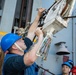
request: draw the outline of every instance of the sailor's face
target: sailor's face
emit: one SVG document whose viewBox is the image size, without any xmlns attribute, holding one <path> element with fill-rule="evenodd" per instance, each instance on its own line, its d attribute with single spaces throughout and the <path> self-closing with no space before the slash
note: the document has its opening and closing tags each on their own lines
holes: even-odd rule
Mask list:
<svg viewBox="0 0 76 75">
<path fill-rule="evenodd" d="M 16 43 L 24 50 L 26 49 L 26 46 L 23 39 L 19 39 Z"/>
<path fill-rule="evenodd" d="M 68 74 L 70 72 L 70 68 L 68 66 L 64 65 L 62 67 L 62 73 L 64 74 Z"/>
</svg>

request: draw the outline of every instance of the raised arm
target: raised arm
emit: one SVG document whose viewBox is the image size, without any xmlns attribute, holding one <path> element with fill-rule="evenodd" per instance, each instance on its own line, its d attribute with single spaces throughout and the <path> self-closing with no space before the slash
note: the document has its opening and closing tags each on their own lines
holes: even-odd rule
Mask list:
<svg viewBox="0 0 76 75">
<path fill-rule="evenodd" d="M 30 51 L 25 54 L 24 57 L 24 63 L 29 66 L 30 65 L 34 63 L 37 58 L 36 53 L 38 49 L 40 49 L 43 38 L 43 34 L 42 30 L 39 29 L 41 28 L 38 28 L 35 33 L 36 35 L 37 37 L 38 35 L 38 42 L 30 48 Z"/>
<path fill-rule="evenodd" d="M 38 23 L 43 11 L 46 9 L 43 8 L 39 8 L 38 11 L 37 15 L 34 21 L 30 27 L 28 32 L 27 37 L 32 41 L 35 35 L 34 33 L 37 27 L 38 27 Z"/>
</svg>

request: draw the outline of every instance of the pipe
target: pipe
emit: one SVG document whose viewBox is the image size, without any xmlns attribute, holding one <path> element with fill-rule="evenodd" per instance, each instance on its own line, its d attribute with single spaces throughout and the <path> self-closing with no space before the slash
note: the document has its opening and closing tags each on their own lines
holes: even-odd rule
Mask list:
<svg viewBox="0 0 76 75">
<path fill-rule="evenodd" d="M 33 0 L 27 0 L 26 13 L 25 25 L 29 24 L 27 23 L 31 21 L 32 8 L 33 4 Z"/>
<path fill-rule="evenodd" d="M 63 19 L 67 18 L 65 19 L 70 18 L 76 18 L 76 16 L 69 16 L 67 17 L 63 17 Z"/>
<path fill-rule="evenodd" d="M 49 73 L 53 75 L 55 75 L 55 74 L 49 71 L 49 70 L 42 67 L 38 65 L 38 67 Z"/>
<path fill-rule="evenodd" d="M 20 12 L 19 24 L 19 27 L 21 27 L 21 25 L 23 14 L 24 4 L 25 0 L 22 0 Z"/>
<path fill-rule="evenodd" d="M 74 49 L 73 43 L 74 45 L 73 41 L 74 43 L 73 38 L 73 17 L 72 20 L 72 59 L 74 63 L 74 57 L 73 59 L 74 55 L 74 50 L 73 47 Z"/>
<path fill-rule="evenodd" d="M 75 66 L 75 30 L 74 23 L 74 19 L 72 17 L 72 58 Z"/>
</svg>

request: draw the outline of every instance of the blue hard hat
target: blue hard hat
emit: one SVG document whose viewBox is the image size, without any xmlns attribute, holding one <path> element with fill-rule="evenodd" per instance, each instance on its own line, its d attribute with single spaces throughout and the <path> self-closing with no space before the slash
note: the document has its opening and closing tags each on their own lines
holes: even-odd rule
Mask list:
<svg viewBox="0 0 76 75">
<path fill-rule="evenodd" d="M 66 61 L 73 65 L 75 63 L 71 60 Z"/>
<path fill-rule="evenodd" d="M 72 69 L 73 66 L 68 62 L 64 62 L 62 65 L 62 66 L 65 65 Z"/>
<path fill-rule="evenodd" d="M 22 38 L 22 37 L 12 33 L 9 33 L 4 36 L 3 37 L 1 40 L 1 47 L 4 52 L 5 52 L 18 40 Z"/>
<path fill-rule="evenodd" d="M 74 62 L 71 60 L 66 61 L 68 62 L 72 65 L 72 69 L 74 65 Z"/>
</svg>

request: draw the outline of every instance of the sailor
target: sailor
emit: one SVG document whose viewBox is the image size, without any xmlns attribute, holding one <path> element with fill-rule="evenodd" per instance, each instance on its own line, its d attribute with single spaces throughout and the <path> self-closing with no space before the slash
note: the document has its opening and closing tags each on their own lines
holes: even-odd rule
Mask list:
<svg viewBox="0 0 76 75">
<path fill-rule="evenodd" d="M 62 66 L 62 74 L 58 74 L 61 75 L 70 75 L 70 73 L 73 67 L 73 61 L 72 60 L 68 60 L 68 61 L 63 63 Z"/>
<path fill-rule="evenodd" d="M 37 29 L 39 19 L 40 19 L 41 14 L 42 16 L 42 12 L 46 9 L 42 8 L 39 8 L 38 13 L 38 14 L 35 19 L 33 23 L 30 28 L 29 27 L 28 33 L 24 40 L 23 41 L 22 36 L 17 35 L 13 33 L 9 33 L 2 37 L 1 42 L 1 47 L 4 53 L 7 53 L 4 58 L 3 71 L 3 75 L 38 75 L 38 68 L 35 62 L 35 61 L 37 58 L 36 53 L 39 48 L 40 48 L 43 38 L 43 33 L 40 27 L 38 28 Z M 35 34 L 38 38 L 38 39 L 37 43 L 33 45 L 33 42 L 32 41 L 34 37 Z"/>
</svg>

